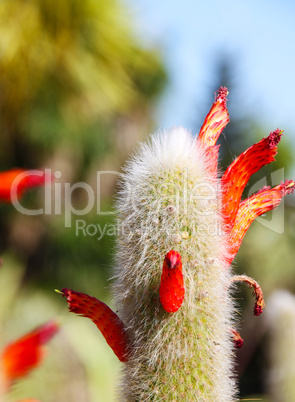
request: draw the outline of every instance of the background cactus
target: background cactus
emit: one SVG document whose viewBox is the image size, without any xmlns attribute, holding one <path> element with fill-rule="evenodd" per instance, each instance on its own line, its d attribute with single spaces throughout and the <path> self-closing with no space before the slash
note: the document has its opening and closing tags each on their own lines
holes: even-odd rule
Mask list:
<svg viewBox="0 0 295 402">
<path fill-rule="evenodd" d="M 229 294 L 230 284 L 241 280 L 253 288 L 256 299 L 254 312 L 257 316 L 263 311 L 264 303 L 261 287 L 252 279 L 244 275 L 232 276 L 229 267 L 251 222 L 259 215 L 277 206 L 284 195 L 294 190 L 294 181 L 287 181 L 273 188 L 265 188 L 241 202 L 242 192 L 250 176 L 266 164 L 273 161 L 283 131 L 278 129 L 240 155 L 229 167 L 220 180 L 217 168 L 218 147 L 216 141 L 229 120 L 226 105 L 227 88 L 220 88 L 212 107 L 207 116 L 197 139 L 182 127 L 153 135 L 148 143 L 142 145 L 127 165 L 121 179 L 117 200 L 119 236 L 117 250 L 117 265 L 113 290 L 119 318 L 113 312 L 101 307 L 102 303 L 92 297 L 88 308 L 86 295 L 66 289 L 62 291 L 68 302 L 70 310 L 92 319 L 101 331 L 108 343 L 112 346 L 114 329 L 117 325 L 117 339 L 125 355 L 119 359 L 125 361 L 122 379 L 119 389 L 119 400 L 132 401 L 168 400 L 231 401 L 237 397 L 233 369 L 233 347 L 241 346 L 243 342 L 234 326 L 234 303 Z M 117 355 L 118 346 L 112 349 Z M 107 333 L 107 324 L 112 329 Z"/>
</svg>

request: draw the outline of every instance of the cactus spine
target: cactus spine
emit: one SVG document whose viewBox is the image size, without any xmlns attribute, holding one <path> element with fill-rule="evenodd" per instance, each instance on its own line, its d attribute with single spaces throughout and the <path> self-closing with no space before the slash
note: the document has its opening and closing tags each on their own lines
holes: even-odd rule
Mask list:
<svg viewBox="0 0 295 402">
<path fill-rule="evenodd" d="M 118 310 L 133 344 L 129 358 L 124 368 L 124 378 L 120 390 L 120 400 L 131 401 L 189 400 L 208 401 L 232 401 L 235 393 L 232 377 L 232 342 L 230 338 L 230 329 L 232 325 L 232 304 L 226 291 L 229 280 L 229 273 L 220 257 L 226 254 L 220 211 L 221 202 L 218 181 L 212 167 L 212 159 L 206 157 L 203 147 L 193 139 L 190 133 L 181 127 L 152 136 L 149 144 L 143 145 L 127 166 L 121 181 L 121 190 L 117 202 L 121 232 L 118 242 L 118 262 L 114 292 Z M 166 313 L 159 300 L 159 288 L 164 257 L 172 249 L 178 251 L 182 258 L 185 292 L 184 302 L 176 313 Z"/>
</svg>

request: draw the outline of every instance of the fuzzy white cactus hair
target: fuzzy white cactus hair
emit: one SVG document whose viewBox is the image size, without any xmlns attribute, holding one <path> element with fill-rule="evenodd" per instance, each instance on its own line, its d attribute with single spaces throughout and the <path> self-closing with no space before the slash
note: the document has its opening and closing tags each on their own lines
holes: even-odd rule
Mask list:
<svg viewBox="0 0 295 402">
<path fill-rule="evenodd" d="M 230 335 L 233 312 L 232 304 L 226 291 L 230 276 L 221 256 L 226 254 L 220 209 L 221 202 L 218 178 L 212 172 L 211 166 L 212 162 L 205 154 L 204 147 L 193 138 L 190 132 L 182 128 L 173 129 L 152 135 L 148 143 L 143 144 L 128 164 L 122 177 L 121 188 L 118 199 L 119 222 L 122 232 L 118 240 L 118 262 L 114 292 L 119 315 L 125 324 L 134 346 L 124 369 L 124 378 L 120 400 L 133 401 L 172 400 L 197 400 L 231 401 L 236 393 L 232 383 L 232 354 L 233 345 Z M 184 301 L 180 309 L 173 314 L 166 313 L 159 300 L 159 290 L 163 261 L 167 252 L 172 249 L 178 251 L 182 258 L 185 293 Z"/>
</svg>

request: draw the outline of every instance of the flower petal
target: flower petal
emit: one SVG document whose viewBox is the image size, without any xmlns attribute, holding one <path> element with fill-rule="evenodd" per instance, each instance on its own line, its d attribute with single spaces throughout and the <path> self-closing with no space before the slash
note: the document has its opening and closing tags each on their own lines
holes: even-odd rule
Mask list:
<svg viewBox="0 0 295 402">
<path fill-rule="evenodd" d="M 28 374 L 33 369 L 39 365 L 43 355 L 42 345 L 46 343 L 54 336 L 58 329 L 58 324 L 54 322 L 50 322 L 44 325 L 43 325 L 6 346 L 2 354 L 1 358 L 3 373 L 8 385 L 9 385 L 15 380 Z"/>
<path fill-rule="evenodd" d="M 230 250 L 229 248 L 230 255 L 227 259 L 229 264 L 230 264 L 238 251 L 244 236 L 249 227 L 256 217 L 260 216 L 260 215 L 277 207 L 285 195 L 293 192 L 295 188 L 295 181 L 287 180 L 274 188 L 266 187 L 250 197 L 241 202 L 235 218 L 234 226 L 232 228 L 229 233 L 229 242 Z"/>
<path fill-rule="evenodd" d="M 13 169 L 4 172 L 0 172 L 0 201 L 10 202 L 17 198 L 22 196 L 25 190 L 35 187 L 40 186 L 45 184 L 46 179 L 46 175 L 44 171 L 36 170 L 27 171 L 23 169 Z"/>
<path fill-rule="evenodd" d="M 212 146 L 209 146 L 206 150 L 206 157 L 208 160 L 208 165 L 209 169 L 208 170 L 212 177 L 217 177 L 218 165 L 218 161 L 219 151 L 220 145 L 216 145 Z"/>
<path fill-rule="evenodd" d="M 275 160 L 274 156 L 277 154 L 277 145 L 281 138 L 283 130 L 277 129 L 268 136 L 252 146 L 235 159 L 235 160 L 226 170 L 221 180 L 223 195 L 223 216 L 226 229 L 230 230 L 234 223 L 243 191 L 250 177 L 262 167 L 267 164 Z"/>
<path fill-rule="evenodd" d="M 91 319 L 96 325 L 113 351 L 119 359 L 120 361 L 125 362 L 128 360 L 128 350 L 130 343 L 126 332 L 124 323 L 121 320 L 106 304 L 97 299 L 86 294 L 67 289 L 62 289 L 61 293 L 66 297 L 70 311 Z"/>
<path fill-rule="evenodd" d="M 213 104 L 210 110 L 205 119 L 200 131 L 197 141 L 201 143 L 206 147 L 213 146 L 215 145 L 218 138 L 222 131 L 229 121 L 229 115 L 226 106 L 227 97 L 228 91 L 226 87 L 219 87 L 221 88 L 217 91 L 217 95 Z"/>
</svg>

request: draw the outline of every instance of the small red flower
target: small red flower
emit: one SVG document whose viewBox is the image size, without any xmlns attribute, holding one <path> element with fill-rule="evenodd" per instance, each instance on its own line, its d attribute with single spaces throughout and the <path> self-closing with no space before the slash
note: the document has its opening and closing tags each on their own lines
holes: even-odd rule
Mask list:
<svg viewBox="0 0 295 402">
<path fill-rule="evenodd" d="M 13 169 L 4 172 L 0 172 L 0 200 L 6 202 L 11 202 L 21 197 L 26 190 L 46 184 L 45 183 L 46 179 L 45 172 L 37 170 L 27 171 L 23 169 Z"/>
<path fill-rule="evenodd" d="M 230 120 L 226 104 L 228 92 L 227 88 L 222 87 L 218 90 L 213 104 L 208 114 L 207 115 L 198 135 L 198 142 L 203 145 L 205 149 L 206 155 L 210 161 L 210 167 L 211 173 L 217 174 L 218 158 L 219 149 L 220 145 L 216 145 L 216 142 L 221 133 Z"/>
<path fill-rule="evenodd" d="M 160 300 L 164 309 L 169 313 L 177 311 L 181 306 L 183 302 L 185 293 L 184 283 L 182 271 L 182 267 L 181 256 L 177 251 L 171 250 L 166 255 L 164 261 L 159 292 L 160 294 Z"/>
<path fill-rule="evenodd" d="M 294 191 L 295 186 L 295 182 L 288 180 L 274 187 L 275 188 L 266 187 L 250 197 L 240 202 L 238 206 L 238 209 L 235 215 L 235 219 L 232 228 L 228 231 L 229 239 L 229 248 L 230 254 L 228 258 L 228 263 L 230 264 L 240 247 L 244 236 L 252 222 L 259 216 L 277 207 L 285 195 Z"/>
<path fill-rule="evenodd" d="M 62 289 L 61 294 L 66 297 L 68 303 L 69 311 L 91 319 L 96 325 L 101 332 L 105 339 L 121 362 L 125 362 L 128 358 L 128 350 L 130 343 L 125 328 L 124 324 L 120 319 L 115 312 L 114 312 L 104 303 L 97 299 L 86 294 L 67 289 Z"/>
<path fill-rule="evenodd" d="M 236 349 L 240 349 L 243 346 L 244 342 L 244 341 L 239 333 L 239 332 L 234 329 L 231 329 L 231 333 L 233 338 L 234 345 Z"/>
<path fill-rule="evenodd" d="M 17 379 L 25 376 L 33 369 L 39 365 L 43 357 L 43 345 L 49 341 L 55 334 L 58 330 L 58 325 L 54 322 L 50 322 L 43 325 L 6 346 L 2 354 L 1 359 L 3 373 L 7 386 L 9 386 Z"/>
<path fill-rule="evenodd" d="M 277 129 L 268 136 L 252 146 L 238 157 L 236 159 L 227 169 L 222 177 L 223 195 L 223 214 L 225 225 L 230 229 L 234 224 L 235 218 L 237 214 L 242 193 L 250 177 L 265 165 L 275 160 L 274 156 L 277 154 L 277 145 L 281 138 L 282 134 L 281 130 Z"/>
</svg>

